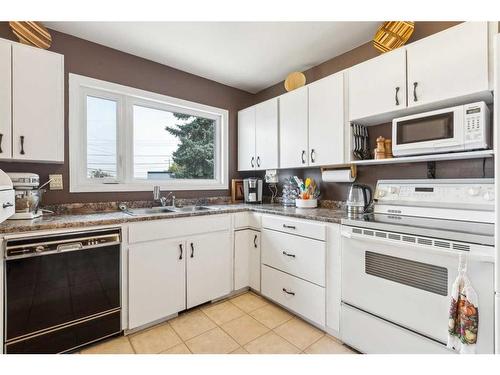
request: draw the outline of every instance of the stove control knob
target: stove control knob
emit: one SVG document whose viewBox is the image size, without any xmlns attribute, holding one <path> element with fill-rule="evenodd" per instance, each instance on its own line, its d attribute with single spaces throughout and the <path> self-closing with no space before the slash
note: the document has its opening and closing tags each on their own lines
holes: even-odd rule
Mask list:
<svg viewBox="0 0 500 375">
<path fill-rule="evenodd" d="M 379 189 L 378 191 L 377 189 L 376 196 L 377 198 L 381 198 L 385 196 L 386 194 L 385 190 Z"/>
<path fill-rule="evenodd" d="M 487 192 L 483 195 L 483 199 L 487 201 L 492 201 L 494 198 L 494 194 L 491 192 Z"/>
<path fill-rule="evenodd" d="M 470 187 L 467 191 L 468 195 L 472 196 L 476 196 L 479 195 L 480 189 L 479 187 Z"/>
<path fill-rule="evenodd" d="M 390 186 L 388 190 L 390 194 L 396 194 L 397 192 L 397 188 L 393 186 Z"/>
<path fill-rule="evenodd" d="M 40 246 L 42 245 L 38 246 L 35 248 L 35 252 L 38 253 L 39 253 L 43 252 L 45 248 L 43 247 L 45 246 Z"/>
</svg>

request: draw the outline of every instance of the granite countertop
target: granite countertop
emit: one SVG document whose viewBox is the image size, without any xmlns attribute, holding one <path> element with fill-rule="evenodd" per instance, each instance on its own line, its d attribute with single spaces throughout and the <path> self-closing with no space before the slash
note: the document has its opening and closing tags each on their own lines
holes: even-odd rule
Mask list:
<svg viewBox="0 0 500 375">
<path fill-rule="evenodd" d="M 69 228 L 86 227 L 104 225 L 117 225 L 125 223 L 153 220 L 178 218 L 250 211 L 262 213 L 274 214 L 304 219 L 333 223 L 340 223 L 342 218 L 347 216 L 345 210 L 330 208 L 300 209 L 293 207 L 284 207 L 280 205 L 272 204 L 251 205 L 247 204 L 225 204 L 221 205 L 209 205 L 214 209 L 210 210 L 191 212 L 145 213 L 135 213 L 132 215 L 119 211 L 114 211 L 98 212 L 87 214 L 76 214 L 48 215 L 32 220 L 7 220 L 0 224 L 0 235 L 41 230 L 45 230 Z"/>
</svg>

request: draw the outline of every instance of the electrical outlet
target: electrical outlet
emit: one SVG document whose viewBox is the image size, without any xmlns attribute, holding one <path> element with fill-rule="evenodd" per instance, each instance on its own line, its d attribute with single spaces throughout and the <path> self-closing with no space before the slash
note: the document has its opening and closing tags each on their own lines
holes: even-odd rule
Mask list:
<svg viewBox="0 0 500 375">
<path fill-rule="evenodd" d="M 52 190 L 63 190 L 63 181 L 62 174 L 49 174 L 49 179 L 51 179 L 51 181 L 49 185 L 49 189 Z"/>
</svg>

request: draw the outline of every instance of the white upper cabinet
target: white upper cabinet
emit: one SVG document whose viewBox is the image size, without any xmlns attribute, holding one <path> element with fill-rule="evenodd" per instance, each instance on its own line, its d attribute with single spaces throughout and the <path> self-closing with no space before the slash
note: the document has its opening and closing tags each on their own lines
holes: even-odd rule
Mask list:
<svg viewBox="0 0 500 375">
<path fill-rule="evenodd" d="M 12 120 L 11 113 L 11 55 L 12 47 L 11 43 L 0 40 L 0 159 L 12 158 L 11 143 Z"/>
<path fill-rule="evenodd" d="M 15 43 L 12 46 L 12 114 L 13 122 L 12 127 L 13 159 L 53 162 L 64 162 L 64 64 L 62 55 Z"/>
<path fill-rule="evenodd" d="M 238 171 L 245 171 L 254 170 L 256 165 L 255 156 L 255 139 L 256 141 L 255 132 L 255 106 L 244 109 L 238 112 Z"/>
<path fill-rule="evenodd" d="M 398 110 L 406 107 L 406 52 L 404 48 L 400 48 L 384 54 L 378 57 L 367 61 L 350 68 L 348 73 L 349 107 L 349 120 L 355 120 L 379 114 Z"/>
<path fill-rule="evenodd" d="M 461 97 L 489 90 L 488 63 L 488 22 L 466 22 L 406 46 L 407 56 L 408 78 L 408 107 L 415 106 L 443 100 Z"/>
<path fill-rule="evenodd" d="M 340 164 L 344 163 L 344 73 L 338 73 L 309 84 L 309 166 L 317 165 Z"/>
<path fill-rule="evenodd" d="M 280 168 L 286 168 L 303 167 L 308 165 L 308 87 L 304 86 L 280 96 L 279 109 L 279 132 Z"/>
<path fill-rule="evenodd" d="M 260 103 L 255 106 L 255 132 L 256 136 L 255 147 L 255 161 L 257 170 L 274 169 L 278 168 L 278 98 L 274 98 L 261 103 Z"/>
</svg>

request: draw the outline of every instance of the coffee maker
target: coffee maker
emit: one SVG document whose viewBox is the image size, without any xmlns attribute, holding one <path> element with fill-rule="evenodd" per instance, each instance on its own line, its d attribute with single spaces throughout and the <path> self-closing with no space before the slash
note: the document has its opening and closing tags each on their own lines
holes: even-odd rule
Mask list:
<svg viewBox="0 0 500 375">
<path fill-rule="evenodd" d="M 258 178 L 247 178 L 243 180 L 244 194 L 244 199 L 245 203 L 262 203 L 262 191 L 263 183 L 262 179 Z"/>
</svg>

